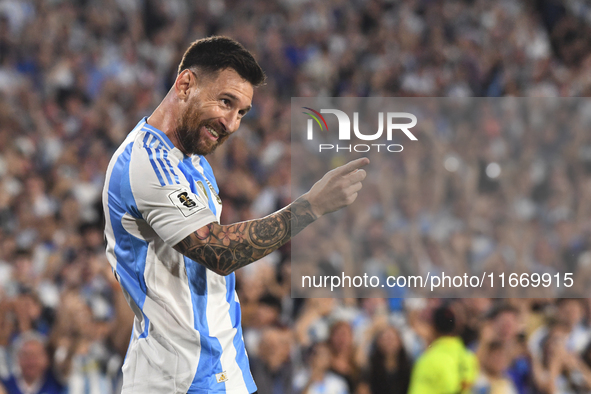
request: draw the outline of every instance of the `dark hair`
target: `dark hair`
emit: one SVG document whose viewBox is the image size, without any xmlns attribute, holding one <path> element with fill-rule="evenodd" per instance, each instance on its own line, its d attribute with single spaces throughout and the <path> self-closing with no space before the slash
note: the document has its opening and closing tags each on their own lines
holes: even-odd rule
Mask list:
<svg viewBox="0 0 591 394">
<path fill-rule="evenodd" d="M 495 306 L 486 314 L 486 318 L 490 320 L 494 320 L 495 319 L 499 316 L 504 313 L 511 313 L 515 315 L 519 315 L 519 310 L 515 307 L 510 304 L 502 303 L 500 304 Z"/>
<path fill-rule="evenodd" d="M 266 293 L 259 299 L 259 303 L 266 306 L 270 307 L 278 311 L 278 313 L 281 313 L 282 306 L 281 301 L 280 299 L 272 295 L 273 294 Z"/>
<path fill-rule="evenodd" d="M 178 72 L 179 74 L 186 69 L 195 67 L 206 73 L 212 74 L 225 69 L 233 69 L 244 79 L 254 86 L 260 86 L 265 80 L 265 74 L 254 58 L 252 54 L 236 41 L 227 37 L 219 36 L 214 36 L 202 39 L 193 42 L 185 52 L 179 65 Z"/>
<path fill-rule="evenodd" d="M 348 322 L 344 320 L 337 320 L 330 326 L 328 338 L 329 337 L 328 343 L 333 336 L 337 329 L 343 326 L 347 327 L 350 332 L 352 332 L 352 328 L 349 322 Z"/>
<path fill-rule="evenodd" d="M 490 352 L 503 349 L 503 342 L 495 340 L 487 344 L 487 348 L 489 352 Z"/>
<path fill-rule="evenodd" d="M 397 363 L 395 372 L 386 370 L 386 355 L 382 349 L 378 346 L 378 341 L 380 336 L 384 330 L 383 330 L 374 338 L 369 359 L 369 368 L 366 379 L 370 386 L 372 393 L 406 393 L 409 387 L 412 368 L 412 362 L 404 347 L 398 331 L 394 329 L 399 337 L 401 346 L 396 355 Z M 396 385 L 392 385 L 392 380 L 396 380 Z"/>
<path fill-rule="evenodd" d="M 587 367 L 591 368 L 591 341 L 589 341 L 589 342 L 584 349 L 581 354 L 581 357 L 583 361 L 587 366 Z"/>
<path fill-rule="evenodd" d="M 433 316 L 433 324 L 435 329 L 437 333 L 445 335 L 447 334 L 451 334 L 455 331 L 456 321 L 455 315 L 451 308 L 447 306 L 441 306 L 434 311 Z"/>
<path fill-rule="evenodd" d="M 18 248 L 15 252 L 14 254 L 15 258 L 19 259 L 17 258 L 29 259 L 32 257 L 32 253 L 29 249 L 23 248 Z"/>
</svg>

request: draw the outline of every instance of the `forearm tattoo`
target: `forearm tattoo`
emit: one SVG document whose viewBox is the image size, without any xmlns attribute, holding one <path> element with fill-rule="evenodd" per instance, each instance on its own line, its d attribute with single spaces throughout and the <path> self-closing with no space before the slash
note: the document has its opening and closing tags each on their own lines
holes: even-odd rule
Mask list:
<svg viewBox="0 0 591 394">
<path fill-rule="evenodd" d="M 212 223 L 197 230 L 175 246 L 177 251 L 221 275 L 226 275 L 265 256 L 283 245 L 317 218 L 307 200 L 301 198 L 279 211 L 260 219 L 247 221 L 225 226 L 216 223 Z"/>
</svg>

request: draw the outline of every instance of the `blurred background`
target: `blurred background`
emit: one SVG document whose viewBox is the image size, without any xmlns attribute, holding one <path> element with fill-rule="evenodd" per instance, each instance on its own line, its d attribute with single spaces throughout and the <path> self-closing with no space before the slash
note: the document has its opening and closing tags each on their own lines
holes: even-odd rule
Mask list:
<svg viewBox="0 0 591 394">
<path fill-rule="evenodd" d="M 267 74 L 269 83 L 255 92 L 253 107 L 238 133 L 208 159 L 214 168 L 224 203 L 223 224 L 260 217 L 290 202 L 290 98 L 297 96 L 413 96 L 418 97 L 589 96 L 591 92 L 591 7 L 583 0 L 484 1 L 307 0 L 211 0 L 195 1 L 173 0 L 0 0 L 0 375 L 5 393 L 117 393 L 121 383 L 120 369 L 130 336 L 132 315 L 105 259 L 100 195 L 110 155 L 139 120 L 155 108 L 173 82 L 182 52 L 193 40 L 217 33 L 233 37 L 253 52 Z M 244 337 L 251 360 L 251 369 L 261 394 L 300 393 L 425 393 L 450 392 L 483 393 L 591 393 L 591 304 L 588 299 L 438 299 L 398 298 L 292 299 L 290 285 L 290 246 L 237 272 L 237 285 L 243 313 Z M 576 141 L 564 139 L 560 129 L 548 133 L 524 131 L 528 146 L 521 155 L 530 163 L 542 163 L 523 168 L 524 181 L 512 196 L 521 198 L 520 212 L 534 212 L 523 220 L 535 236 L 523 252 L 545 265 L 567 264 L 591 266 L 587 232 L 591 178 L 587 169 L 591 162 L 591 132 L 581 130 Z M 482 238 L 461 236 L 453 241 L 453 250 L 467 250 L 473 245 L 488 245 L 502 259 L 503 233 L 519 238 L 521 230 L 506 223 L 485 226 L 493 214 L 515 200 L 498 200 L 473 187 L 464 199 L 457 199 L 462 220 L 484 223 Z M 477 175 L 481 171 L 477 163 L 498 146 L 511 146 L 511 132 L 491 124 L 488 130 L 467 130 L 461 135 L 474 149 L 454 152 Z M 446 201 L 433 199 L 426 205 L 413 203 L 413 194 L 422 192 L 417 184 L 396 206 L 413 223 Z M 422 236 L 425 260 L 437 259 L 447 244 Z M 404 180 L 421 170 L 421 162 L 412 159 L 400 170 Z M 548 228 L 539 215 L 555 207 L 558 217 Z M 406 258 L 403 226 L 394 249 Z M 561 218 L 575 218 L 580 227 L 560 226 Z"/>
<path fill-rule="evenodd" d="M 331 169 L 364 155 L 371 160 L 356 204 L 320 219 L 291 242 L 292 297 L 425 297 L 448 298 L 487 297 L 510 298 L 591 297 L 591 194 L 591 167 L 586 155 L 591 149 L 591 101 L 585 98 L 565 97 L 372 97 L 292 98 L 291 185 L 294 200 Z M 361 140 L 352 135 L 350 140 L 339 140 L 337 116 L 326 115 L 327 131 L 317 127 L 313 139 L 307 140 L 306 122 L 312 119 L 301 110 L 309 108 L 338 108 L 358 119 L 358 130 L 368 136 L 379 130 L 379 115 L 399 111 L 415 114 L 418 124 L 411 129 L 417 140 L 412 141 L 399 131 L 393 131 L 389 141 L 385 133 L 376 141 Z M 322 278 L 329 278 L 327 285 L 322 285 Z"/>
</svg>

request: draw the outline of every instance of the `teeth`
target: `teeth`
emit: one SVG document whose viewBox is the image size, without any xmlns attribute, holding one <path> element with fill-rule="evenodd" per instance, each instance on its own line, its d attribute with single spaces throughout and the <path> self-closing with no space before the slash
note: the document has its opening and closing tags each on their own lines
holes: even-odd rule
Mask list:
<svg viewBox="0 0 591 394">
<path fill-rule="evenodd" d="M 214 137 L 218 138 L 219 136 L 217 132 L 211 128 L 206 126 L 206 128 Z"/>
</svg>

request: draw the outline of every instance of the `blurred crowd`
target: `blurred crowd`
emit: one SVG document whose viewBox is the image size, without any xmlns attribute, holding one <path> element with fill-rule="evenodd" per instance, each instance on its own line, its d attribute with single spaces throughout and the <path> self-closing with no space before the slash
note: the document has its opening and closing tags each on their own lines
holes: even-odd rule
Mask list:
<svg viewBox="0 0 591 394">
<path fill-rule="evenodd" d="M 325 104 L 327 108 L 345 108 L 348 103 L 359 112 L 359 128 L 366 134 L 375 133 L 378 111 L 387 112 L 389 108 L 416 114 L 419 123 L 412 129 L 418 140 L 410 141 L 403 133 L 393 134 L 393 141 L 387 141 L 385 136 L 376 142 L 397 144 L 405 147 L 401 153 L 372 150 L 365 154 L 328 149 L 318 153 L 318 143 L 329 146 L 370 148 L 369 142 L 354 138 L 349 141 L 338 140 L 336 132 L 320 134 L 315 141 L 292 141 L 292 184 L 303 193 L 310 179 L 317 179 L 332 167 L 357 156 L 367 156 L 371 160 L 362 192 L 354 205 L 317 223 L 291 243 L 295 294 L 302 296 L 330 296 L 332 287 L 321 286 L 300 279 L 304 275 L 316 278 L 341 275 L 375 276 L 383 285 L 389 276 L 404 279 L 386 293 L 391 297 L 443 296 L 528 297 L 587 297 L 591 283 L 591 163 L 590 102 L 584 99 L 520 98 L 507 97 L 494 99 L 402 98 L 369 101 L 372 110 L 365 110 L 364 99 L 338 99 Z M 352 285 L 336 290 L 341 297 L 377 296 L 378 280 L 372 289 L 369 285 L 356 290 Z M 440 282 L 432 280 L 421 289 L 409 278 L 429 276 L 438 278 L 447 277 L 444 289 Z M 470 276 L 473 289 L 465 287 L 464 273 Z M 326 114 L 331 130 L 336 130 L 330 119 Z M 305 129 L 294 122 L 295 130 Z M 430 283 L 438 287 L 433 293 Z M 302 124 L 307 116 L 300 115 Z"/>
<path fill-rule="evenodd" d="M 111 154 L 137 122 L 154 109 L 173 82 L 181 55 L 192 40 L 218 33 L 236 38 L 253 52 L 268 75 L 268 83 L 255 91 L 254 107 L 235 136 L 208 158 L 215 172 L 224 205 L 222 221 L 226 223 L 263 216 L 290 202 L 290 98 L 298 96 L 587 96 L 591 91 L 590 11 L 585 1 L 439 0 L 329 0 L 320 2 L 301 0 L 0 0 L 0 361 L 1 393 L 117 393 L 133 317 L 105 258 L 100 193 Z M 237 272 L 237 286 L 242 308 L 245 339 L 259 393 L 426 393 L 446 375 L 456 392 L 499 393 L 591 393 L 589 341 L 591 310 L 588 299 L 473 299 L 453 300 L 378 298 L 352 299 L 291 299 L 290 245 Z M 545 228 L 532 252 L 540 264 L 590 264 L 584 230 L 589 211 L 591 144 L 588 133 L 563 145 L 557 132 L 525 134 L 529 142 L 522 153 L 509 150 L 510 138 L 492 125 L 487 130 L 457 132 L 478 156 L 466 162 L 471 174 L 480 174 L 479 159 L 490 162 L 488 155 L 516 154 L 530 164 L 532 173 L 507 200 L 495 198 L 486 184 L 472 188 L 473 194 L 457 201 L 456 207 L 486 236 L 493 234 L 510 244 L 521 237 L 522 228 L 494 219 L 507 201 L 519 203 L 518 212 L 535 212 L 521 221 L 529 229 Z M 430 180 L 410 181 L 424 163 L 407 156 L 406 172 L 398 181 L 409 188 L 398 204 L 412 224 L 456 198 L 429 199 Z M 425 260 L 437 260 L 444 241 L 426 236 L 421 239 Z M 403 225 L 398 237 L 391 237 L 400 262 L 408 257 Z M 458 252 L 470 248 L 461 231 L 450 242 Z M 538 207 L 554 212 L 559 218 L 539 221 Z M 496 243 L 491 258 L 506 259 Z M 436 369 L 463 364 L 451 374 Z M 445 348 L 457 356 L 448 361 Z M 454 151 L 440 152 L 443 160 Z M 432 181 L 440 170 L 429 171 Z"/>
</svg>

